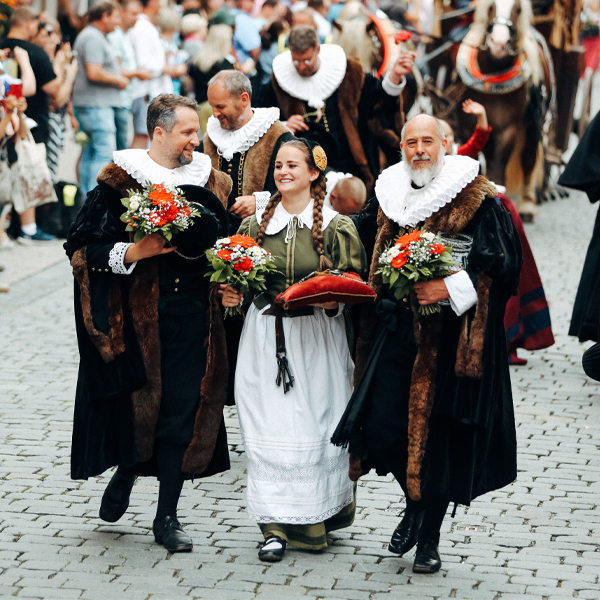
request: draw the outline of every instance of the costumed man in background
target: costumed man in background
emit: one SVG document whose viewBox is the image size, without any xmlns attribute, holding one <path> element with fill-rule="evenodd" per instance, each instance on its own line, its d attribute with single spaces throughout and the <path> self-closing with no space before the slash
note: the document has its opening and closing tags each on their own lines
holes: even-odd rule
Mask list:
<svg viewBox="0 0 600 600">
<path fill-rule="evenodd" d="M 347 59 L 344 51 L 340 46 L 332 44 L 320 45 L 317 33 L 312 27 L 303 25 L 292 28 L 289 35 L 289 50 L 275 57 L 270 83 L 261 88 L 257 104 L 261 106 L 278 106 L 290 130 L 299 135 L 315 140 L 326 148 L 332 169 L 360 177 L 371 193 L 375 179 L 380 171 L 377 141 L 369 127 L 369 119 L 401 110 L 399 97 L 406 83 L 405 75 L 411 72 L 415 54 L 411 52 L 401 54 L 382 82 L 364 73 L 358 59 Z M 335 153 L 329 148 L 334 143 Z"/>
<path fill-rule="evenodd" d="M 374 467 L 381 476 L 392 472 L 406 494 L 406 511 L 391 539 L 389 550 L 401 555 L 417 545 L 413 572 L 432 573 L 442 568 L 438 548 L 441 525 L 450 501 L 467 505 L 477 496 L 506 485 L 516 479 L 516 436 L 503 319 L 507 299 L 517 288 L 521 263 L 519 239 L 508 214 L 495 202 L 496 188 L 478 174 L 480 165 L 470 157 L 444 156 L 447 143 L 440 121 L 427 115 L 419 115 L 409 120 L 402 132 L 403 161 L 383 171 L 374 189 L 379 202 L 378 227 L 368 283 L 378 292 L 378 303 L 363 312 L 356 354 L 355 391 L 332 440 L 335 444 L 351 446 L 350 476 L 353 480 Z M 379 254 L 387 244 L 415 227 L 451 236 L 461 234 L 470 249 L 463 269 L 443 279 L 417 283 L 411 298 L 398 302 L 377 273 Z M 419 315 L 418 307 L 449 300 L 449 304 L 433 315 Z"/>
<path fill-rule="evenodd" d="M 279 109 L 275 107 L 253 109 L 251 105 L 252 89 L 249 79 L 241 72 L 234 70 L 225 70 L 220 72 L 209 81 L 207 93 L 213 112 L 207 123 L 207 130 L 202 143 L 202 149 L 211 159 L 213 168 L 227 173 L 232 179 L 233 184 L 228 203 L 229 210 L 241 220 L 264 208 L 276 188 L 273 176 L 276 155 L 281 144 L 294 138 L 293 134 L 279 119 Z"/>
<path fill-rule="evenodd" d="M 208 266 L 204 252 L 220 237 L 229 234 L 229 218 L 225 208 L 232 181 L 224 174 L 212 169 L 209 156 L 193 151 L 199 142 L 197 135 L 199 126 L 196 101 L 172 94 L 161 94 L 150 103 L 147 120 L 151 149 L 115 151 L 113 163 L 100 170 L 97 187 L 91 191 L 68 236 L 65 249 L 72 263 L 75 280 L 75 314 L 80 356 L 80 365 L 75 404 L 70 475 L 77 480 L 99 475 L 111 467 L 118 466 L 101 499 L 100 518 L 114 523 L 125 513 L 136 475 L 156 475 L 160 481 L 158 504 L 153 529 L 155 540 L 171 552 L 192 550 L 192 542 L 177 520 L 177 505 L 185 478 L 204 477 L 229 469 L 229 458 L 222 409 L 227 396 L 228 366 L 218 289 L 210 286 L 204 275 Z M 133 244 L 120 217 L 125 211 L 121 200 L 130 189 L 142 194 L 146 182 L 178 186 L 188 201 L 196 203 L 200 214 L 189 228 L 174 235 L 170 248 L 157 232 Z"/>
</svg>

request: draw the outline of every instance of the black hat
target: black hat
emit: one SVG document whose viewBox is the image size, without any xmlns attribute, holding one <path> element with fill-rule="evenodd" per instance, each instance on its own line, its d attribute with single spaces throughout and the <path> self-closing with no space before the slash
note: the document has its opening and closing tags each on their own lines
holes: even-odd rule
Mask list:
<svg viewBox="0 0 600 600">
<path fill-rule="evenodd" d="M 600 343 L 596 343 L 583 353 L 582 362 L 583 369 L 587 376 L 597 381 L 600 381 Z"/>
</svg>

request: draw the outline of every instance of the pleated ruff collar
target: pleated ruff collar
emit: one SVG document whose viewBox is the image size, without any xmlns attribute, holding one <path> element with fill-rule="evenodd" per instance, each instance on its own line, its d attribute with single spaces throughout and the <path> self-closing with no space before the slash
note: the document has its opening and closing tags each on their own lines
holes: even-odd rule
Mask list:
<svg viewBox="0 0 600 600">
<path fill-rule="evenodd" d="M 174 169 L 169 169 L 160 165 L 150 158 L 148 152 L 143 149 L 129 149 L 113 152 L 113 161 L 139 183 L 144 186 L 148 182 L 155 184 L 204 186 L 210 176 L 212 167 L 210 157 L 204 153 L 193 152 L 191 163 Z"/>
<path fill-rule="evenodd" d="M 381 208 L 385 215 L 402 227 L 413 226 L 423 221 L 451 201 L 468 184 L 476 178 L 479 172 L 479 162 L 466 156 L 455 156 L 445 155 L 442 170 L 429 184 L 417 190 L 411 186 L 411 177 L 406 162 L 402 161 L 384 170 L 378 178 L 375 187 L 375 192 Z"/>
<path fill-rule="evenodd" d="M 295 216 L 297 219 L 297 227 L 301 229 L 305 227 L 311 229 L 314 221 L 313 214 L 314 201 L 312 198 L 306 208 L 298 215 L 290 214 L 283 206 L 281 202 L 279 202 L 267 226 L 265 234 L 270 235 L 275 235 L 287 227 L 286 240 L 286 244 L 293 236 L 293 221 Z M 324 205 L 323 207 L 323 222 L 322 231 L 324 231 L 338 213 Z M 256 216 L 259 226 L 261 222 L 264 210 L 256 211 Z"/>
<path fill-rule="evenodd" d="M 347 63 L 346 54 L 340 46 L 332 44 L 322 44 L 320 48 L 319 56 L 321 63 L 317 72 L 309 77 L 301 77 L 297 72 L 293 64 L 291 52 L 288 50 L 276 56 L 272 66 L 274 76 L 282 90 L 295 98 L 305 101 L 311 107 L 317 109 L 324 107 L 324 101 L 332 95 L 338 88 L 345 76 Z"/>
<path fill-rule="evenodd" d="M 246 125 L 234 131 L 222 129 L 219 120 L 213 116 L 208 119 L 207 128 L 207 134 L 217 148 L 218 153 L 224 157 L 227 161 L 231 161 L 235 153 L 243 153 L 250 149 L 269 129 L 279 118 L 280 112 L 278 107 L 270 107 L 268 108 L 257 108 L 253 109 L 254 115 Z"/>
</svg>

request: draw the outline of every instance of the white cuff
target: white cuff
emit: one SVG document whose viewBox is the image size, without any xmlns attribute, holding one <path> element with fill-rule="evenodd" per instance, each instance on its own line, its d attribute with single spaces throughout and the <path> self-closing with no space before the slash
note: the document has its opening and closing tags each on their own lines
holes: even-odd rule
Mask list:
<svg viewBox="0 0 600 600">
<path fill-rule="evenodd" d="M 389 73 L 385 75 L 382 84 L 382 88 L 384 92 L 391 96 L 399 96 L 404 88 L 406 84 L 406 79 L 403 75 L 399 84 L 397 85 L 393 84 L 390 80 Z"/>
<path fill-rule="evenodd" d="M 114 274 L 123 275 L 130 275 L 137 263 L 137 261 L 130 264 L 127 268 L 124 263 L 124 259 L 128 248 L 134 244 L 131 243 L 117 242 L 111 250 L 109 254 L 109 266 Z"/>
<path fill-rule="evenodd" d="M 445 278 L 444 281 L 448 290 L 451 308 L 459 317 L 477 303 L 477 293 L 467 272 L 462 270 L 457 273 Z"/>
<path fill-rule="evenodd" d="M 259 192 L 254 192 L 253 194 L 256 200 L 256 212 L 264 210 L 271 197 L 270 192 L 266 191 L 261 191 Z"/>
</svg>

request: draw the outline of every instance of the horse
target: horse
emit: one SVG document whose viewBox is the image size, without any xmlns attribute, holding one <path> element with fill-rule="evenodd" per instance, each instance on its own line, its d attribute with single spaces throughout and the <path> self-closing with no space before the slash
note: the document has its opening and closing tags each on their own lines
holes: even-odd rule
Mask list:
<svg viewBox="0 0 600 600">
<path fill-rule="evenodd" d="M 456 70 L 463 86 L 462 97 L 468 97 L 485 106 L 492 133 L 483 151 L 486 162 L 488 178 L 520 196 L 518 208 L 524 221 L 531 222 L 537 213 L 535 206 L 535 181 L 534 174 L 543 163 L 543 137 L 546 118 L 551 114 L 551 95 L 547 92 L 553 89 L 552 61 L 543 38 L 532 27 L 533 14 L 530 0 L 479 0 L 473 24 L 458 49 L 455 60 Z M 458 110 L 456 114 L 459 136 L 466 140 L 473 132 L 474 118 Z"/>
</svg>

